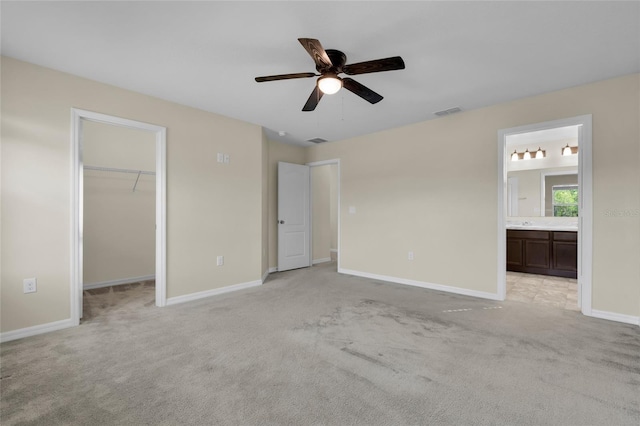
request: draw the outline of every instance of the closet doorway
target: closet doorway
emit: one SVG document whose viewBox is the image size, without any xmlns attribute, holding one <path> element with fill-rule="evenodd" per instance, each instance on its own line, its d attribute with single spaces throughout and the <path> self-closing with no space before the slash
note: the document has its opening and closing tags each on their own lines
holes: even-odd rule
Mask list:
<svg viewBox="0 0 640 426">
<path fill-rule="evenodd" d="M 83 300 L 104 291 L 119 295 L 115 300 L 133 296 L 155 299 L 155 306 L 164 306 L 166 302 L 165 261 L 165 128 L 81 110 L 73 110 L 74 176 L 74 242 L 72 300 L 72 317 L 77 325 L 83 316 Z"/>
</svg>

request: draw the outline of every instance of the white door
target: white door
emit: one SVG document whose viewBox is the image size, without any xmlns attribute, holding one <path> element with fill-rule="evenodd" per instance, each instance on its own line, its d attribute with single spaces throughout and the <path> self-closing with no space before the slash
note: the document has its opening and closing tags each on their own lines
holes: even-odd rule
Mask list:
<svg viewBox="0 0 640 426">
<path fill-rule="evenodd" d="M 310 166 L 278 162 L 278 271 L 282 271 L 310 266 L 310 216 L 309 212 L 310 206 Z"/>
</svg>

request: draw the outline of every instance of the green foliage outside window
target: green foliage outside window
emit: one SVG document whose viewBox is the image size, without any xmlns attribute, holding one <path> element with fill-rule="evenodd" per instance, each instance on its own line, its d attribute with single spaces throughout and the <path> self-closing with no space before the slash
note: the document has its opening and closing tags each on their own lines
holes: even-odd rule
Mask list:
<svg viewBox="0 0 640 426">
<path fill-rule="evenodd" d="M 552 188 L 553 200 L 553 215 L 556 217 L 578 217 L 578 187 L 574 185 L 569 186 L 565 185 L 563 186 L 555 186 Z"/>
</svg>

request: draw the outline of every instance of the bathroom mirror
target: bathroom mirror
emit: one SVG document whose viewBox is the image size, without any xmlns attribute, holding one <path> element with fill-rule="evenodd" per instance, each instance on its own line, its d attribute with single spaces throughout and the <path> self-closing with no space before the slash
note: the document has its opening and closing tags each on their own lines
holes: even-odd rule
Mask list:
<svg viewBox="0 0 640 426">
<path fill-rule="evenodd" d="M 508 217 L 568 217 L 577 216 L 577 206 L 579 194 L 577 168 L 555 168 L 508 172 L 508 187 L 507 191 Z"/>
</svg>

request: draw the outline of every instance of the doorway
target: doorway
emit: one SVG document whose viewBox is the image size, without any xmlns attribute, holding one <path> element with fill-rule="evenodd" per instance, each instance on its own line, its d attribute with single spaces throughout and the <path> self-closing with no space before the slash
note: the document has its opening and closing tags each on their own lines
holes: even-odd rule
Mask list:
<svg viewBox="0 0 640 426">
<path fill-rule="evenodd" d="M 570 237 L 570 225 L 574 224 L 578 236 L 576 247 L 575 260 L 577 264 L 576 280 L 577 292 L 577 305 L 583 314 L 591 316 L 592 212 L 592 169 L 591 114 L 577 117 L 500 130 L 498 134 L 499 168 L 498 203 L 498 295 L 502 301 L 507 297 L 507 258 L 510 253 L 510 264 L 515 264 L 512 256 L 524 253 L 520 248 L 528 244 L 533 251 L 548 246 L 552 257 L 554 246 L 559 252 L 569 247 L 567 242 L 544 241 L 520 242 L 513 238 L 507 240 L 507 225 L 520 234 L 531 229 L 542 230 L 544 234 L 548 228 L 552 240 L 557 231 L 559 237 L 566 238 Z M 580 195 L 575 207 L 578 212 L 578 217 L 551 217 L 563 212 L 571 212 L 574 206 L 556 205 L 549 195 L 545 195 L 545 176 L 576 174 Z M 560 153 L 566 153 L 562 147 L 548 146 L 550 156 L 545 151 L 537 146 L 514 148 L 514 140 L 526 140 L 531 135 L 556 132 L 561 134 L 563 130 L 571 130 L 576 132 L 576 145 L 571 153 L 577 155 L 577 163 L 574 171 L 557 169 L 572 169 L 566 158 L 561 158 Z M 528 189 L 523 186 L 515 192 L 513 187 L 515 181 L 527 181 L 526 173 L 519 176 L 509 176 L 508 171 L 512 162 L 528 158 L 532 160 L 520 162 L 522 171 L 531 168 L 536 161 L 545 162 L 551 168 L 549 172 L 534 171 L 538 177 Z M 518 210 L 519 217 L 515 219 L 508 214 Z M 538 260 L 547 258 L 538 251 L 535 256 Z M 557 184 L 558 188 L 565 189 L 569 188 L 569 184 Z M 537 160 L 534 156 L 536 151 L 540 151 Z M 540 234 L 535 237 L 545 239 L 544 235 Z M 542 262 L 535 266 L 542 268 Z M 518 200 L 513 199 L 515 193 Z M 545 278 L 541 275 L 536 278 Z"/>
<path fill-rule="evenodd" d="M 307 164 L 310 168 L 311 202 L 311 251 L 312 265 L 333 262 L 336 272 L 339 255 L 339 187 L 339 160 L 331 160 Z"/>
<path fill-rule="evenodd" d="M 85 283 L 84 262 L 85 245 L 90 242 L 86 240 L 85 229 L 86 220 L 85 213 L 85 171 L 93 173 L 122 173 L 134 176 L 132 191 L 143 189 L 148 174 L 155 173 L 154 192 L 154 211 L 153 236 L 147 236 L 154 239 L 153 253 L 155 288 L 155 306 L 165 306 L 166 302 L 166 192 L 166 129 L 159 126 L 74 108 L 72 112 L 72 139 L 73 189 L 72 248 L 71 269 L 72 273 L 71 294 L 71 318 L 75 325 L 79 324 L 83 314 L 83 292 Z M 100 167 L 92 164 L 84 164 L 85 150 L 84 131 L 97 125 L 126 129 L 149 134 L 153 145 L 153 171 L 138 169 Z M 102 284 L 117 282 L 119 280 L 106 280 L 91 284 L 98 287 Z M 92 274 L 99 277 L 100 273 L 93 270 Z M 99 144 L 96 149 L 101 150 Z M 149 278 L 145 276 L 136 278 Z"/>
<path fill-rule="evenodd" d="M 278 196 L 277 204 L 278 242 L 277 246 L 278 258 L 278 265 L 277 270 L 280 272 L 292 269 L 312 266 L 314 262 L 314 224 L 319 225 L 318 217 L 314 220 L 314 209 L 324 210 L 325 225 L 317 227 L 324 230 L 320 236 L 316 228 L 316 239 L 324 239 L 324 253 L 317 257 L 318 263 L 329 262 L 333 256 L 339 269 L 340 263 L 340 159 L 334 159 L 309 163 L 302 165 L 283 162 L 278 162 Z M 324 201 L 319 203 L 314 203 L 312 170 L 321 170 L 326 166 L 330 166 L 326 169 L 326 179 L 316 179 L 315 183 L 319 185 L 315 193 L 321 192 L 325 194 Z M 331 228 L 336 232 L 331 234 Z"/>
</svg>

